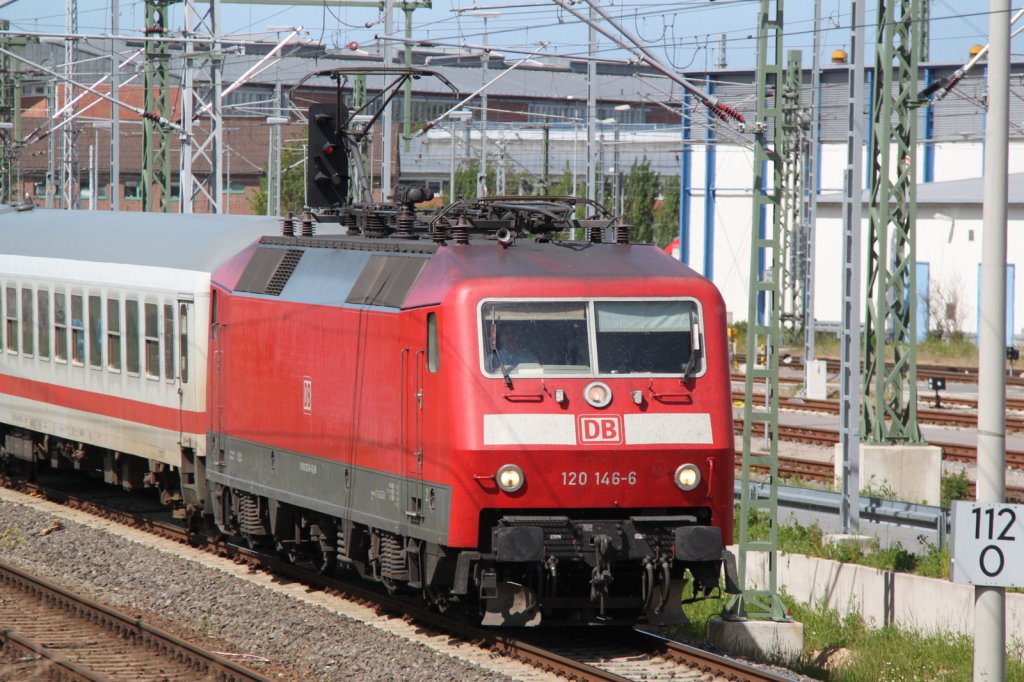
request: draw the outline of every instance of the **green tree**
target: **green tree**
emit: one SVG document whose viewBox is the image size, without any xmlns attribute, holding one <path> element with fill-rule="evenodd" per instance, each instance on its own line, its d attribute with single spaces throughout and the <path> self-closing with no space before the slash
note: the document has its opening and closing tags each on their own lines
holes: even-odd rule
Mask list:
<svg viewBox="0 0 1024 682">
<path fill-rule="evenodd" d="M 453 198 L 473 199 L 477 197 L 477 177 L 479 170 L 479 161 L 475 158 L 462 165 L 456 170 L 455 177 L 455 186 L 453 194 Z M 487 187 L 493 189 L 496 185 L 496 178 L 493 163 L 489 163 L 487 173 Z"/>
<path fill-rule="evenodd" d="M 680 181 L 678 176 L 667 176 L 662 181 L 662 200 L 655 212 L 655 228 L 654 241 L 660 248 L 664 248 L 679 235 L 680 187 Z"/>
<path fill-rule="evenodd" d="M 623 212 L 626 220 L 634 226 L 632 241 L 647 243 L 654 241 L 654 228 L 655 224 L 654 203 L 661 189 L 660 175 L 652 170 L 650 162 L 645 156 L 643 160 L 634 162 L 624 182 Z"/>
<path fill-rule="evenodd" d="M 300 216 L 305 204 L 305 181 L 303 149 L 305 138 L 299 137 L 293 137 L 282 145 L 281 158 L 282 175 L 281 180 L 281 211 L 283 215 L 290 211 Z M 268 176 L 265 167 L 260 182 L 260 188 L 247 198 L 251 210 L 258 215 L 265 215 L 267 210 L 268 194 Z"/>
</svg>

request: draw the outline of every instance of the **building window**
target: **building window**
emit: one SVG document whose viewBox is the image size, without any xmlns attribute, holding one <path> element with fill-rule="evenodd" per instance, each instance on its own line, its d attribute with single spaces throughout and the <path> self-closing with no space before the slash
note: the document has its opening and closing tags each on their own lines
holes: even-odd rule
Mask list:
<svg viewBox="0 0 1024 682">
<path fill-rule="evenodd" d="M 80 199 L 85 200 L 89 200 L 91 193 L 90 181 L 86 178 L 82 180 L 80 187 Z M 106 200 L 108 197 L 107 183 L 100 183 L 97 191 L 96 200 Z"/>
<path fill-rule="evenodd" d="M 124 199 L 131 201 L 141 201 L 142 197 L 142 189 L 141 180 L 137 179 L 128 179 L 124 181 Z"/>
<path fill-rule="evenodd" d="M 21 295 L 22 346 L 22 353 L 31 357 L 34 350 L 34 342 L 35 326 L 33 316 L 34 309 L 33 302 L 33 290 L 30 288 L 21 288 Z"/>
<path fill-rule="evenodd" d="M 159 378 L 160 372 L 159 334 L 158 315 L 158 306 L 154 303 L 145 303 L 145 362 L 146 376 L 152 378 Z"/>
<path fill-rule="evenodd" d="M 228 194 L 244 194 L 246 187 L 241 181 L 232 180 L 229 182 L 225 183 L 225 192 Z"/>
</svg>

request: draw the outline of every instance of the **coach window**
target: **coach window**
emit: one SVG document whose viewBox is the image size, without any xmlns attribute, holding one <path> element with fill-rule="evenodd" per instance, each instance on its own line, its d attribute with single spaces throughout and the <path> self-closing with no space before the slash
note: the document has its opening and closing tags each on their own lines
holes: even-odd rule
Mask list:
<svg viewBox="0 0 1024 682">
<path fill-rule="evenodd" d="M 24 355 L 29 356 L 33 355 L 35 326 L 34 321 L 33 290 L 30 288 L 21 288 L 21 310 L 22 332 L 22 351 Z"/>
<path fill-rule="evenodd" d="M 6 347 L 8 352 L 17 353 L 18 347 L 19 326 L 17 304 L 17 289 L 14 287 L 6 287 L 5 293 L 6 335 Z"/>
<path fill-rule="evenodd" d="M 98 369 L 102 367 L 102 355 L 103 339 L 104 335 L 102 323 L 102 301 L 100 296 L 96 295 L 90 295 L 88 301 L 89 340 L 90 344 L 89 355 L 90 366 Z"/>
<path fill-rule="evenodd" d="M 187 383 L 189 379 L 188 348 L 188 338 L 187 334 L 188 324 L 188 309 L 187 304 L 183 303 L 179 307 L 179 343 L 180 365 L 180 378 L 182 383 Z"/>
<path fill-rule="evenodd" d="M 55 292 L 54 301 L 54 337 L 55 344 L 54 357 L 58 362 L 67 363 L 67 344 L 68 340 L 67 319 L 67 313 L 66 309 L 67 301 L 65 292 L 59 290 Z"/>
<path fill-rule="evenodd" d="M 145 303 L 145 364 L 146 376 L 150 378 L 160 378 L 160 366 L 158 308 L 156 303 Z"/>
<path fill-rule="evenodd" d="M 439 365 L 438 333 L 437 328 L 436 313 L 428 313 L 427 318 L 427 367 L 429 372 L 437 372 Z"/>
<path fill-rule="evenodd" d="M 71 294 L 71 324 L 72 328 L 71 339 L 72 344 L 71 351 L 72 363 L 80 365 L 84 365 L 85 359 L 85 336 L 83 295 L 79 294 Z"/>
<path fill-rule="evenodd" d="M 37 302 L 38 312 L 37 319 L 38 341 L 38 356 L 42 359 L 48 359 L 50 356 L 50 321 L 49 317 L 50 303 L 50 294 L 47 288 L 40 288 L 37 292 Z"/>
<path fill-rule="evenodd" d="M 107 298 L 107 366 L 109 370 L 116 373 L 120 373 L 121 369 L 121 342 L 120 309 L 120 300 L 113 298 Z"/>
<path fill-rule="evenodd" d="M 126 354 L 126 369 L 128 373 L 135 375 L 140 374 L 139 337 L 139 303 L 135 300 L 127 300 L 125 303 L 125 332 Z"/>
<path fill-rule="evenodd" d="M 174 306 L 166 303 L 163 307 L 163 338 L 164 350 L 163 354 L 164 368 L 164 376 L 166 380 L 173 381 L 175 376 L 174 371 Z"/>
</svg>

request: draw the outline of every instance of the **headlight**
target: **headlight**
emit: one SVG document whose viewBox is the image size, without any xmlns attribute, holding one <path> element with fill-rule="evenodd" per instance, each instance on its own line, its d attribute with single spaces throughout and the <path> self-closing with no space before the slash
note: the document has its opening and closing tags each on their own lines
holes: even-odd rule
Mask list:
<svg viewBox="0 0 1024 682">
<path fill-rule="evenodd" d="M 584 389 L 584 398 L 590 405 L 596 408 L 601 408 L 605 407 L 611 402 L 612 394 L 610 387 L 602 382 L 592 382 Z"/>
<path fill-rule="evenodd" d="M 696 465 L 687 463 L 680 466 L 676 469 L 674 476 L 675 483 L 682 491 L 690 491 L 696 488 L 700 484 L 701 478 L 700 471 Z"/>
<path fill-rule="evenodd" d="M 521 468 L 517 465 L 507 464 L 498 469 L 495 479 L 499 487 L 506 492 L 511 493 L 518 491 L 525 484 L 525 477 Z"/>
</svg>

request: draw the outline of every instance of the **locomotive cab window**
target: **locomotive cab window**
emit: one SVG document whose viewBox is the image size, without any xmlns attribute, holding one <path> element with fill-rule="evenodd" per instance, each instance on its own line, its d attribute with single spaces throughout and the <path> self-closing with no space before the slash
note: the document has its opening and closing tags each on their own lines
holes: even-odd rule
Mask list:
<svg viewBox="0 0 1024 682">
<path fill-rule="evenodd" d="M 484 368 L 488 376 L 575 375 L 609 375 L 628 374 L 677 376 L 688 378 L 702 374 L 704 366 L 698 303 L 684 299 L 617 300 L 586 301 L 487 301 L 481 304 L 481 341 Z"/>
</svg>

